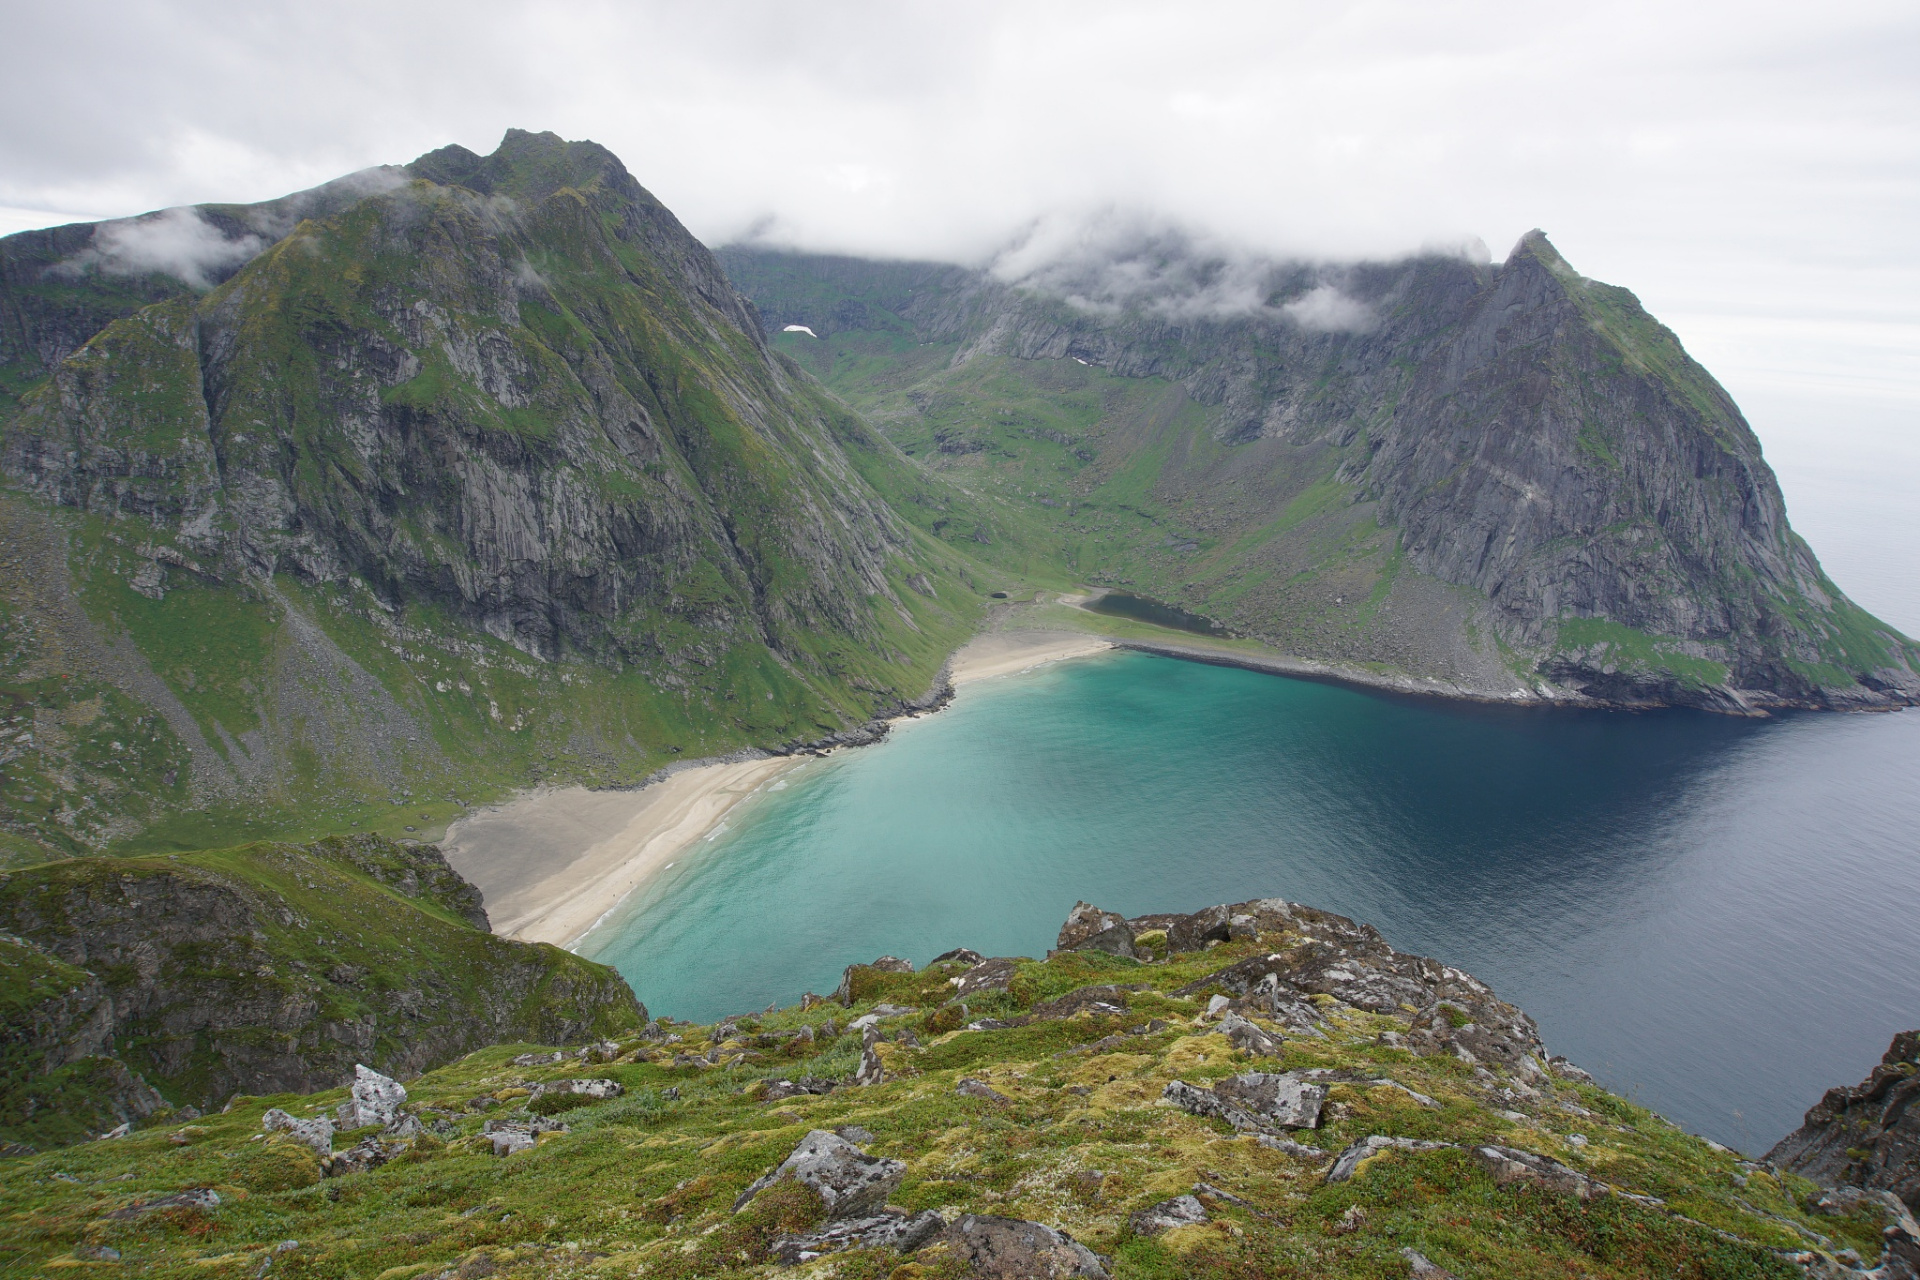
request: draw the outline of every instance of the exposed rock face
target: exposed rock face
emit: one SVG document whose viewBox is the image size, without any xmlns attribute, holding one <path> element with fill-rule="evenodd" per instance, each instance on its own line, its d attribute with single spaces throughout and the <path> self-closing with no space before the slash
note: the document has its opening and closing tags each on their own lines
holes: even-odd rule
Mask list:
<svg viewBox="0 0 1920 1280">
<path fill-rule="evenodd" d="M 238 799 L 290 804 L 289 791 L 391 796 L 418 786 L 469 786 L 475 758 L 497 771 L 636 783 L 694 742 L 776 749 L 879 737 L 874 720 L 925 696 L 933 662 L 923 621 L 959 635 L 976 604 L 955 597 L 953 563 L 911 534 L 880 488 L 924 483 L 897 452 L 766 349 L 757 318 L 704 249 L 603 147 L 514 131 L 486 158 L 457 147 L 273 205 L 178 210 L 208 251 L 195 268 L 124 273 L 112 223 L 0 239 L 0 359 L 25 397 L 0 399 L 0 523 L 26 546 L 11 571 L 63 578 L 77 543 L 113 547 L 90 581 L 37 591 L 0 585 L 0 603 L 33 616 L 0 616 L 8 646 L 31 630 L 41 654 L 97 653 L 91 670 L 134 719 L 158 711 L 171 733 L 125 797 L 97 787 L 74 807 L 110 809 L 87 823 L 0 814 L 8 829 L 69 853 L 99 849 L 151 819 L 148 810 Z M 163 658 L 170 619 L 147 616 L 179 591 L 247 616 L 226 674 Z M 584 674 L 610 694 L 565 705 Z M 210 706 L 204 691 L 225 675 L 233 694 Z M 44 607 L 79 592 L 95 611 Z"/>
<path fill-rule="evenodd" d="M 424 157 L 396 183 L 274 245 L 205 299 L 181 298 L 110 326 L 58 366 L 53 383 L 6 432 L 0 466 L 26 490 L 66 506 L 142 515 L 217 573 L 292 571 L 315 581 L 365 580 L 386 600 L 428 599 L 540 658 L 571 651 L 638 659 L 654 641 L 624 621 L 651 607 L 798 650 L 794 628 L 870 631 L 864 600 L 893 597 L 885 564 L 907 538 L 766 356 L 756 319 L 701 245 L 601 147 L 514 131 L 490 158 L 451 147 Z"/>
<path fill-rule="evenodd" d="M 215 855 L 72 860 L 0 875 L 0 924 L 76 976 L 79 994 L 42 1002 L 32 1018 L 49 1061 L 76 1062 L 114 1054 L 181 1104 L 217 1105 L 233 1093 L 305 1092 L 355 1079 L 356 1123 L 387 1123 L 405 1090 L 360 1063 L 375 1062 L 387 1073 L 412 1074 L 487 1044 L 522 1039 L 551 1043 L 583 1042 L 641 1025 L 646 1015 L 617 974 L 552 947 L 509 941 L 425 911 L 420 904 L 482 918 L 474 895 L 431 846 L 401 846 L 367 835 L 303 847 L 262 845 Z M 9 1090 L 26 1087 L 10 1065 Z"/>
<path fill-rule="evenodd" d="M 745 1207 L 758 1193 L 782 1178 L 791 1178 L 818 1193 L 831 1219 L 859 1218 L 880 1209 L 899 1186 L 907 1168 L 902 1162 L 871 1156 L 852 1143 L 829 1130 L 811 1130 L 781 1164 L 752 1184 L 733 1205 L 736 1211 Z"/>
<path fill-rule="evenodd" d="M 1067 1277 L 1105 1278 L 1108 1274 L 1097 1255 L 1064 1233 L 1034 1222 L 967 1213 L 950 1228 L 947 1238 L 956 1253 L 969 1264 L 972 1274 L 995 1280 L 1063 1280 Z"/>
<path fill-rule="evenodd" d="M 1771 705 L 1888 706 L 1920 699 L 1920 648 L 1848 602 L 1788 526 L 1779 487 L 1738 407 L 1628 291 L 1581 278 L 1537 230 L 1522 238 L 1502 265 L 1440 256 L 1346 266 L 1206 261 L 1186 246 L 1153 244 L 1125 264 L 1078 263 L 1042 268 L 1015 282 L 957 268 L 728 249 L 720 257 L 773 324 L 808 323 L 826 339 L 867 326 L 953 347 L 947 368 L 916 361 L 847 387 L 909 435 L 929 419 L 940 447 L 1015 456 L 1052 446 L 999 427 L 991 397 L 969 402 L 968 364 L 1001 360 L 1001 376 L 1044 393 L 1088 390 L 1090 372 L 1177 382 L 1183 395 L 1139 409 L 1135 418 L 1060 441 L 1086 464 L 1049 505 L 1101 504 L 1110 477 L 1148 473 L 1156 523 L 1115 582 L 1161 596 L 1308 658 L 1379 663 L 1456 688 L 1510 697 L 1560 696 L 1618 704 L 1674 702 L 1738 711 Z M 1488 629 L 1528 660 L 1519 666 L 1493 652 Z M 1064 471 L 1050 452 L 1027 482 Z M 1190 405 L 1205 412 L 1183 429 L 1166 425 Z"/>
<path fill-rule="evenodd" d="M 1920 1030 L 1897 1034 L 1882 1061 L 1859 1086 L 1831 1088 L 1806 1114 L 1803 1126 L 1782 1140 L 1766 1155 L 1769 1161 L 1827 1187 L 1847 1186 L 1891 1192 L 1912 1210 L 1920 1213 L 1920 1105 Z"/>
<path fill-rule="evenodd" d="M 1395 951 L 1373 927 L 1327 912 L 1276 898 L 1213 906 L 1183 917 L 1153 917 L 1175 951 L 1203 950 L 1210 939 L 1275 937 L 1289 943 L 1284 950 L 1239 961 L 1183 989 L 1183 994 L 1215 989 L 1237 996 L 1249 1009 L 1305 1029 L 1315 1021 L 1310 997 L 1319 994 L 1370 1012 L 1400 1014 L 1409 1018 L 1408 1044 L 1419 1052 L 1447 1052 L 1468 1062 L 1497 1064 L 1533 1074 L 1543 1070 L 1547 1057 L 1532 1019 L 1471 975 L 1431 959 Z"/>
</svg>

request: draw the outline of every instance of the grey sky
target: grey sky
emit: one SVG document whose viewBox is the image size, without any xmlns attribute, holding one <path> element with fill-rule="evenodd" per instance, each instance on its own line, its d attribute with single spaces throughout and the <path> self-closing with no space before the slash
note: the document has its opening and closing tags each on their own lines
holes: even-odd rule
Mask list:
<svg viewBox="0 0 1920 1280">
<path fill-rule="evenodd" d="M 711 244 L 749 230 L 810 248 L 979 259 L 1037 220 L 1065 226 L 1106 208 L 1138 210 L 1262 252 L 1336 257 L 1380 255 L 1479 238 L 1498 256 L 1528 227 L 1543 226 L 1582 272 L 1634 288 L 1743 401 L 1782 466 L 1920 464 L 1920 6 L 1909 0 L 1567 4 L 1430 0 L 1288 3 L 638 3 L 364 0 L 297 6 L 206 0 L 104 0 L 85 6 L 15 3 L 8 15 L 9 73 L 0 83 L 0 231 L 202 200 L 258 200 L 452 141 L 488 151 L 508 125 L 601 140 Z"/>
</svg>

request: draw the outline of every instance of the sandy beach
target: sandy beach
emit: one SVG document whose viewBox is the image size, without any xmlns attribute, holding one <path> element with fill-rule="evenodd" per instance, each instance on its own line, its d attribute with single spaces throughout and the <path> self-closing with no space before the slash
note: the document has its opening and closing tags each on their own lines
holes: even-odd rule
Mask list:
<svg viewBox="0 0 1920 1280">
<path fill-rule="evenodd" d="M 572 947 L 613 907 L 718 825 L 730 809 L 806 759 L 804 755 L 692 766 L 636 791 L 595 791 L 580 787 L 543 789 L 476 812 L 452 824 L 440 844 L 453 868 L 482 891 L 495 933 L 522 940 Z M 952 655 L 948 676 L 955 687 L 1113 648 L 1107 640 L 1070 631 L 1014 630 L 980 635 Z"/>
<path fill-rule="evenodd" d="M 1011 630 L 978 635 L 954 654 L 949 663 L 949 679 L 956 688 L 975 681 L 1015 673 L 1060 660 L 1091 655 L 1114 647 L 1110 642 L 1097 636 L 1058 630 Z"/>
<path fill-rule="evenodd" d="M 504 936 L 567 947 L 578 941 L 606 912 L 718 824 L 728 810 L 806 757 L 778 757 L 690 767 L 636 791 L 595 791 L 577 787 L 542 790 L 472 814 L 451 825 L 441 846 L 453 868 L 481 890 L 494 931 Z"/>
</svg>

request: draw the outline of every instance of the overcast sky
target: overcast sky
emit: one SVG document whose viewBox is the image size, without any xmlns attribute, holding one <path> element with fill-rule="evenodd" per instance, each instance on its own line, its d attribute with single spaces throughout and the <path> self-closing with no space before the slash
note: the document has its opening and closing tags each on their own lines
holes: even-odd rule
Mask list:
<svg viewBox="0 0 1920 1280">
<path fill-rule="evenodd" d="M 487 152 L 510 125 L 605 142 L 709 244 L 749 231 L 805 247 L 979 260 L 1038 218 L 1069 222 L 1108 207 L 1142 211 L 1265 252 L 1331 257 L 1386 255 L 1479 238 L 1499 257 L 1528 227 L 1543 226 L 1580 271 L 1633 288 L 1740 397 L 1782 467 L 1861 465 L 1886 448 L 1920 467 L 1920 5 L 1908 0 L 1629 2 L 1127 3 L 625 3 L 373 0 L 298 5 L 220 0 L 101 0 L 86 6 L 20 2 L 8 11 L 9 74 L 0 83 L 0 232 L 205 200 L 258 200 L 453 141 Z"/>
</svg>

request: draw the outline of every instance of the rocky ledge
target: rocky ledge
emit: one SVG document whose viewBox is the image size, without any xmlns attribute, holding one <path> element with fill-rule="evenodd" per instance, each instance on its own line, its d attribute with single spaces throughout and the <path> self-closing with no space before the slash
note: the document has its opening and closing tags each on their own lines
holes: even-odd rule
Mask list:
<svg viewBox="0 0 1920 1280">
<path fill-rule="evenodd" d="M 666 1018 L 579 1050 L 497 1045 L 402 1083 L 360 1066 L 349 1090 L 249 1099 L 192 1122 L 157 1114 L 114 1139 L 12 1160 L 0 1189 L 0 1246 L 23 1260 L 118 1261 L 173 1275 L 217 1264 L 262 1274 L 419 1276 L 426 1280 L 618 1276 L 1069 1277 L 1123 1276 L 1610 1277 L 1911 1277 L 1908 1207 L 1891 1192 L 1838 1192 L 1792 1167 L 1750 1160 L 1679 1131 L 1548 1052 L 1531 1020 L 1476 979 L 1441 962 L 1397 951 L 1366 925 L 1277 898 L 1136 918 L 1078 903 L 1045 960 L 948 950 L 922 966 L 891 955 L 847 968 L 836 993 L 699 1026 Z M 1852 1155 L 1861 1116 L 1885 1116 L 1912 1076 L 1911 1047 L 1859 1090 L 1836 1091 L 1815 1111 L 1840 1127 L 1802 1146 Z M 1874 1144 L 1874 1177 L 1897 1188 L 1904 1137 Z"/>
</svg>

